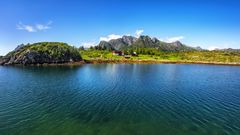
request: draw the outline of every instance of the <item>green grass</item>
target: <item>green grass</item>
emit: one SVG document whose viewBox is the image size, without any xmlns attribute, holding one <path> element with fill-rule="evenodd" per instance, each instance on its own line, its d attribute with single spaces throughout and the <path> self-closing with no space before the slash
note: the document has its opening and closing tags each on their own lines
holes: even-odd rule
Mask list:
<svg viewBox="0 0 240 135">
<path fill-rule="evenodd" d="M 190 61 L 195 62 L 199 61 L 204 62 L 215 62 L 234 63 L 240 63 L 240 53 L 238 52 L 233 52 L 213 51 L 200 51 L 180 52 L 164 52 L 151 50 L 151 52 L 146 54 L 139 54 L 138 57 L 131 57 L 130 60 L 158 60 L 181 61 Z M 107 60 L 119 60 L 126 59 L 122 56 L 117 56 L 113 55 L 111 51 L 103 50 L 81 50 L 80 52 L 83 58 L 83 59 L 88 60 L 98 59 Z"/>
</svg>

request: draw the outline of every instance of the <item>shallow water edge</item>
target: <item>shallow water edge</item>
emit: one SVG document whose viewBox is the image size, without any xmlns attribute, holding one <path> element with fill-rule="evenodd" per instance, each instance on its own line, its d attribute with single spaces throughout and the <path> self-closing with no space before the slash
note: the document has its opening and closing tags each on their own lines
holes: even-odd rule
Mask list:
<svg viewBox="0 0 240 135">
<path fill-rule="evenodd" d="M 109 60 L 99 59 L 96 59 L 92 60 L 85 60 L 76 62 L 60 63 L 53 63 L 35 64 L 28 64 L 27 66 L 74 66 L 86 64 L 195 64 L 212 65 L 218 65 L 235 66 L 240 66 L 240 63 L 235 63 L 237 62 L 232 63 L 220 62 L 213 62 L 195 61 L 181 61 L 163 60 Z M 14 64 L 20 66 L 23 64 Z M 10 66 L 8 65 L 3 65 L 6 66 Z M 27 65 L 23 65 L 25 66 Z"/>
</svg>

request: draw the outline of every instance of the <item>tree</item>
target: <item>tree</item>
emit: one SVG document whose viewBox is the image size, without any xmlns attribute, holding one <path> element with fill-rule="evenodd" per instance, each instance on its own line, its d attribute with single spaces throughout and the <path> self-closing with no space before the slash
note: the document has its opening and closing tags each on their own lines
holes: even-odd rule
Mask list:
<svg viewBox="0 0 240 135">
<path fill-rule="evenodd" d="M 80 50 L 84 50 L 84 46 L 80 46 L 79 49 Z"/>
<path fill-rule="evenodd" d="M 89 49 L 91 50 L 94 50 L 94 47 L 92 46 L 91 45 Z"/>
</svg>

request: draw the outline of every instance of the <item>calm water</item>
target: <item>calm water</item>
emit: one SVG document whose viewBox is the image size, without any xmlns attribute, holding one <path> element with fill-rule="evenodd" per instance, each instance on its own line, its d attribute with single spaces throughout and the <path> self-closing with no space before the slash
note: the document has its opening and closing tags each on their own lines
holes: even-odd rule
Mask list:
<svg viewBox="0 0 240 135">
<path fill-rule="evenodd" d="M 122 65 L 108 64 L 106 65 L 84 65 L 76 67 L 0 67 L 0 135 L 98 135 L 158 135 L 162 134 L 167 135 L 240 135 L 240 67 L 200 65 L 178 65 L 170 64 L 148 65 Z"/>
</svg>

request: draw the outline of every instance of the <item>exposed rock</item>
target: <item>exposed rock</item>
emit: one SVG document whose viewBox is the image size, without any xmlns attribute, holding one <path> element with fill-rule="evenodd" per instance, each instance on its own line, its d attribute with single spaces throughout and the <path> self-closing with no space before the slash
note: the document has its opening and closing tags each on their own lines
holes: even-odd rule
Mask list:
<svg viewBox="0 0 240 135">
<path fill-rule="evenodd" d="M 119 50 L 117 51 L 123 50 L 127 48 L 135 47 L 146 48 L 158 48 L 158 50 L 163 51 L 167 51 L 171 52 L 178 51 L 184 51 L 199 50 L 199 48 L 195 48 L 187 46 L 178 41 L 172 43 L 168 43 L 161 41 L 160 40 L 156 38 L 152 38 L 148 36 L 141 36 L 138 38 L 130 36 L 123 36 L 122 38 L 110 40 L 109 42 L 105 41 L 101 41 L 98 46 L 99 46 L 102 48 L 104 47 L 111 50 Z"/>
<path fill-rule="evenodd" d="M 152 37 L 152 40 L 154 43 L 158 43 L 160 40 L 154 37 L 153 39 Z"/>
<path fill-rule="evenodd" d="M 171 44 L 177 47 L 183 46 L 183 45 L 180 41 L 176 41 L 172 43 Z"/>
<path fill-rule="evenodd" d="M 195 47 L 195 49 L 199 51 L 203 51 L 205 49 L 203 49 L 199 46 Z"/>
<path fill-rule="evenodd" d="M 16 49 L 5 56 L 0 60 L 0 64 L 3 65 L 23 64 L 25 65 L 30 64 L 40 64 L 49 63 L 47 64 L 54 63 L 64 63 L 76 61 L 81 61 L 82 59 L 80 54 L 77 49 L 64 43 L 52 42 L 45 42 L 41 43 L 37 43 L 35 44 L 18 47 Z"/>
<path fill-rule="evenodd" d="M 140 36 L 136 41 L 134 44 L 134 46 L 141 47 L 147 47 L 145 48 L 149 47 L 151 48 L 154 47 L 158 47 L 158 44 L 157 43 L 153 43 L 155 42 L 148 36 Z"/>
<path fill-rule="evenodd" d="M 128 47 L 128 44 L 124 42 L 122 38 L 118 38 L 120 39 L 114 39 L 109 41 L 108 43 L 110 43 L 113 49 L 114 48 L 116 50 L 121 50 L 126 47 Z"/>
<path fill-rule="evenodd" d="M 132 36 L 123 36 L 122 38 L 124 43 L 129 44 L 127 45 L 132 45 L 135 41 L 136 43 L 137 38 L 136 38 Z"/>
<path fill-rule="evenodd" d="M 113 50 L 114 49 L 111 44 L 105 41 L 101 41 L 98 46 L 102 48 L 106 48 L 108 50 Z"/>
<path fill-rule="evenodd" d="M 23 44 L 19 45 L 12 51 L 16 52 L 23 48 L 25 45 Z"/>
<path fill-rule="evenodd" d="M 105 41 L 101 41 L 98 46 L 100 46 L 102 48 L 104 47 L 108 49 L 115 50 L 123 50 L 123 49 L 128 47 L 132 45 L 132 44 L 136 42 L 137 38 L 130 36 L 123 36 L 122 38 L 110 40 L 109 42 Z"/>
</svg>

